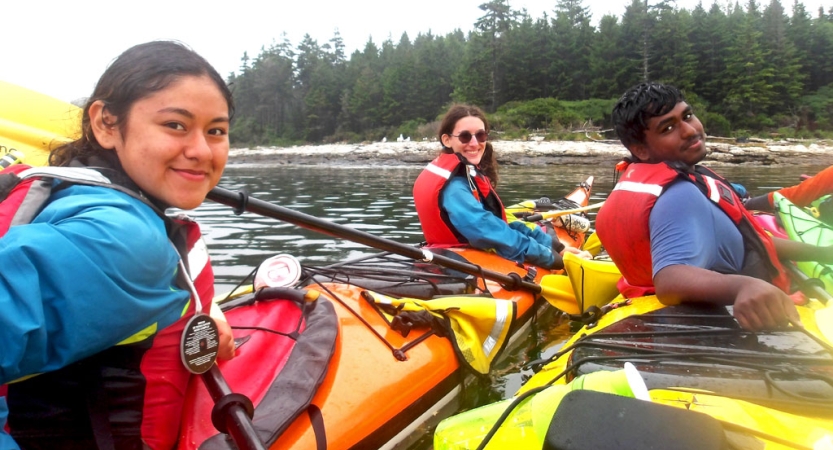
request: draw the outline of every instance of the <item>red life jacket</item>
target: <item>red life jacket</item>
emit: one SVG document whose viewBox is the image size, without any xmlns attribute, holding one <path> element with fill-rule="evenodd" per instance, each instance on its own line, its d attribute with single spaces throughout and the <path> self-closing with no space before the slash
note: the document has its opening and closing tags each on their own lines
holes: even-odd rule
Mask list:
<svg viewBox="0 0 833 450">
<path fill-rule="evenodd" d="M 413 192 L 415 205 L 427 244 L 436 247 L 451 247 L 467 245 L 468 241 L 451 223 L 443 207 L 441 193 L 453 176 L 466 176 L 474 196 L 483 206 L 486 210 L 506 221 L 505 211 L 499 198 L 492 187 L 488 177 L 478 170 L 474 165 L 467 164 L 463 156 L 455 153 L 443 153 L 432 161 L 421 173 L 415 181 Z"/>
<path fill-rule="evenodd" d="M 763 279 L 788 292 L 789 282 L 778 259 L 770 236 L 762 230 L 726 181 L 705 167 L 696 166 L 693 173 L 675 168 L 665 163 L 652 164 L 635 163 L 628 166 L 596 218 L 597 233 L 605 248 L 624 276 L 619 285 L 620 292 L 627 297 L 637 297 L 654 293 L 649 223 L 650 213 L 658 198 L 667 186 L 678 180 L 686 180 L 693 183 L 732 220 L 742 235 L 745 249 L 743 274 Z"/>
<path fill-rule="evenodd" d="M 183 317 L 162 330 L 146 330 L 105 351 L 60 369 L 0 387 L 0 395 L 9 395 L 9 425 L 13 436 L 22 446 L 74 448 L 104 447 L 119 448 L 142 448 L 143 443 L 151 448 L 173 448 L 177 442 L 186 389 L 191 375 L 184 367 L 179 354 L 181 336 L 186 322 L 196 312 L 193 295 L 187 306 L 183 304 Z M 139 195 L 128 188 L 114 184 L 98 171 L 83 168 L 12 166 L 0 172 L 0 236 L 4 236 L 10 226 L 28 224 L 48 202 L 55 178 L 76 184 L 104 186 L 122 191 L 141 199 Z M 206 247 L 197 224 L 184 216 L 172 220 L 160 212 L 166 222 L 169 237 L 187 265 L 204 313 L 209 313 L 214 295 L 214 278 Z M 187 283 L 180 279 L 179 287 L 188 290 Z"/>
<path fill-rule="evenodd" d="M 0 237 L 6 234 L 10 226 L 29 223 L 41 210 L 45 204 L 52 190 L 53 179 L 59 179 L 79 184 L 106 186 L 113 186 L 108 179 L 96 171 L 90 169 L 78 168 L 34 167 L 21 164 L 16 164 L 0 171 L 0 220 Z"/>
</svg>

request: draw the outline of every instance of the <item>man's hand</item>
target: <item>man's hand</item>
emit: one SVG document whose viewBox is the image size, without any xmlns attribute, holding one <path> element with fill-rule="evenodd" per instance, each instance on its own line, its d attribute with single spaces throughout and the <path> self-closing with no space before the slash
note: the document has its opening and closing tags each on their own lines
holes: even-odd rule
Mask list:
<svg viewBox="0 0 833 450">
<path fill-rule="evenodd" d="M 791 322 L 800 326 L 800 319 L 796 308 L 789 296 L 773 285 L 757 278 L 733 274 L 723 274 L 698 267 L 682 265 L 672 265 L 662 269 L 653 277 L 658 299 L 665 304 L 676 304 L 682 301 L 709 303 L 725 305 L 733 305 L 733 314 L 742 328 L 750 330 L 760 330 L 781 327 Z"/>
<path fill-rule="evenodd" d="M 747 277 L 737 294 L 734 302 L 733 313 L 742 328 L 749 330 L 755 330 L 772 329 L 786 326 L 791 322 L 800 326 L 800 318 L 794 303 L 789 296 L 773 285 L 762 280 Z"/>
<path fill-rule="evenodd" d="M 572 246 L 566 245 L 564 249 L 560 254 L 563 255 L 568 252 L 574 254 L 583 259 L 591 259 L 594 257 L 588 252 Z"/>
<path fill-rule="evenodd" d="M 819 246 L 791 240 L 773 237 L 772 239 L 778 256 L 781 260 L 800 261 L 813 261 L 825 264 L 833 264 L 833 246 Z"/>
</svg>

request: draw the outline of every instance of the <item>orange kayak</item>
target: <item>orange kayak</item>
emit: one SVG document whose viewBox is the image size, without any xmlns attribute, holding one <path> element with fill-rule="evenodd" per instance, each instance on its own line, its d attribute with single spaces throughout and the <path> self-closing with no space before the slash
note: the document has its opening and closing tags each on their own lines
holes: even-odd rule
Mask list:
<svg viewBox="0 0 833 450">
<path fill-rule="evenodd" d="M 465 343 L 460 336 L 470 324 L 457 322 L 443 332 L 438 325 L 454 321 L 435 313 L 431 324 L 412 323 L 369 299 L 392 301 L 459 301 L 460 311 L 480 302 L 493 312 L 501 306 L 510 305 L 492 318 L 491 333 L 483 342 L 496 341 L 492 354 L 497 355 L 512 339 L 525 331 L 530 319 L 547 307 L 536 292 L 508 289 L 499 283 L 429 263 L 395 257 L 379 256 L 355 263 L 345 262 L 328 268 L 304 267 L 298 289 L 319 292 L 321 297 L 307 305 L 327 309 L 336 330 L 334 339 L 315 348 L 302 340 L 318 319 L 305 316 L 296 321 L 294 312 L 278 311 L 282 298 L 225 309 L 239 347 L 234 360 L 219 362 L 219 367 L 233 392 L 245 395 L 255 404 L 252 422 L 260 440 L 272 449 L 313 449 L 386 448 L 408 446 L 431 435 L 431 430 L 440 420 L 457 412 L 463 383 L 476 373 L 460 354 Z M 215 402 L 197 377 L 187 390 L 188 409 L 183 417 L 180 448 L 233 448 L 227 436 L 217 431 L 211 419 Z M 516 274 L 538 284 L 551 271 L 520 265 L 488 252 L 471 249 L 432 249 L 435 253 L 501 274 Z M 269 322 L 271 314 L 289 317 L 292 325 L 302 322 L 310 326 L 301 332 L 289 352 L 283 347 L 291 332 L 278 330 L 280 319 Z M 590 186 L 586 184 L 570 194 L 581 206 L 588 203 Z M 304 372 L 325 359 L 311 353 L 330 353 L 321 373 Z M 494 330 L 503 329 L 499 339 Z M 306 364 L 305 357 L 318 362 Z M 283 376 L 291 382 L 278 383 Z M 298 400 L 308 395 L 308 402 Z M 275 420 L 282 413 L 286 418 Z"/>
</svg>

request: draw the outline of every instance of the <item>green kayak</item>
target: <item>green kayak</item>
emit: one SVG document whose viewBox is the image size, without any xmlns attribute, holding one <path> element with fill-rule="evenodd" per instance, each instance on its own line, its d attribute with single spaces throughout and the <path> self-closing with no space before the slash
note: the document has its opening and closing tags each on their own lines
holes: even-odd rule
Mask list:
<svg viewBox="0 0 833 450">
<path fill-rule="evenodd" d="M 817 218 L 806 209 L 795 205 L 781 195 L 776 192 L 773 197 L 773 203 L 789 238 L 798 241 L 821 246 L 827 246 L 833 244 L 833 227 Z M 797 267 L 809 277 L 821 280 L 827 292 L 833 294 L 833 266 L 814 262 L 798 262 Z"/>
</svg>

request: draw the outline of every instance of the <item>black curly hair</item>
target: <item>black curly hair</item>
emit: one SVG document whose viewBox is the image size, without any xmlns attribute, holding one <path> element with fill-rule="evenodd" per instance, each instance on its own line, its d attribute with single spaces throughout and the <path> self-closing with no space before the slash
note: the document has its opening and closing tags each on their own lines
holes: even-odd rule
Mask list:
<svg viewBox="0 0 833 450">
<path fill-rule="evenodd" d="M 611 117 L 616 134 L 624 146 L 630 149 L 634 145 L 644 144 L 645 132 L 647 128 L 647 123 L 651 118 L 664 115 L 671 111 L 679 103 L 685 100 L 681 91 L 673 86 L 652 82 L 643 82 L 627 90 L 614 106 Z"/>
</svg>

